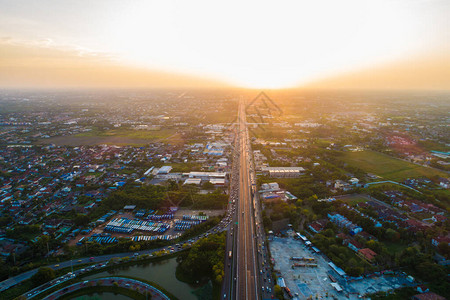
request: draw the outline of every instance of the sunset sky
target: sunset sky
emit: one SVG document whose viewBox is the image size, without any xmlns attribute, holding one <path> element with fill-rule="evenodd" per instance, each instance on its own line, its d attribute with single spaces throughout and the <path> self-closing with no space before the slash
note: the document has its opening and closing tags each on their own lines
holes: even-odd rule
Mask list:
<svg viewBox="0 0 450 300">
<path fill-rule="evenodd" d="M 42 0 L 36 1 L 0 0 L 0 88 L 141 87 L 209 87 L 230 86 L 254 88 L 281 88 L 304 87 L 331 88 L 406 89 L 450 89 L 450 0 L 352 0 L 234 1 L 190 0 L 172 1 L 72 0 L 58 1 Z"/>
</svg>

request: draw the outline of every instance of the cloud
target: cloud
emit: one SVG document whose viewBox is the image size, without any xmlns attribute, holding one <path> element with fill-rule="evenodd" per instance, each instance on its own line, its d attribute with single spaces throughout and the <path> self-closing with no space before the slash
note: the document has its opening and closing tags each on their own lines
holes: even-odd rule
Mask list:
<svg viewBox="0 0 450 300">
<path fill-rule="evenodd" d="M 45 39 L 34 41 L 24 41 L 2 38 L 0 42 L 0 88 L 73 88 L 77 87 L 84 88 L 168 88 L 177 87 L 184 88 L 223 87 L 223 83 L 198 77 L 155 70 L 143 69 L 124 65 L 114 56 L 108 53 L 93 51 L 87 48 L 69 45 L 57 45 L 50 39 Z"/>
</svg>

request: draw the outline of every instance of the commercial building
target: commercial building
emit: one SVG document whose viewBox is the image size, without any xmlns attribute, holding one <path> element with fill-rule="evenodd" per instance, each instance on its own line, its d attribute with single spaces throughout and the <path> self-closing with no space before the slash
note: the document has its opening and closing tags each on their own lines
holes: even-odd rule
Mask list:
<svg viewBox="0 0 450 300">
<path fill-rule="evenodd" d="M 218 179 L 220 178 L 225 179 L 226 177 L 226 173 L 224 172 L 190 172 L 188 173 L 184 173 L 183 176 L 186 176 L 190 178 L 199 178 L 202 180 L 208 181 L 211 179 Z"/>
<path fill-rule="evenodd" d="M 184 181 L 184 185 L 189 184 L 200 185 L 201 183 L 201 179 L 199 178 L 188 178 Z"/>
<path fill-rule="evenodd" d="M 157 172 L 157 174 L 168 174 L 172 169 L 172 167 L 170 166 L 164 166 L 160 168 Z"/>
<path fill-rule="evenodd" d="M 304 174 L 305 170 L 304 168 L 300 167 L 262 167 L 261 170 L 265 176 L 266 175 L 276 178 L 294 178 Z"/>
</svg>

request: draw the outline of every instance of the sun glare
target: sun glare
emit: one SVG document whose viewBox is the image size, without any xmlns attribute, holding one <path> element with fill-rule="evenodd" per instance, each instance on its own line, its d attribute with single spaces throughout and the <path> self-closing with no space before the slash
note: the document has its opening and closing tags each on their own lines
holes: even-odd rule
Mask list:
<svg viewBox="0 0 450 300">
<path fill-rule="evenodd" d="M 430 52 L 444 44 L 449 33 L 444 4 L 426 5 L 426 1 L 402 0 L 397 1 L 383 0 L 323 0 L 243 1 L 239 0 L 221 1 L 200 0 L 184 1 L 175 0 L 159 1 L 149 1 L 137 0 L 132 3 L 111 0 L 106 3 L 100 1 L 87 7 L 80 3 L 74 2 L 69 5 L 54 4 L 54 13 L 50 16 L 44 5 L 36 5 L 24 11 L 19 3 L 16 8 L 20 14 L 15 19 L 12 12 L 0 13 L 0 27 L 13 28 L 17 31 L 14 37 L 36 41 L 48 40 L 52 42 L 47 47 L 62 45 L 75 45 L 74 49 L 92 49 L 92 53 L 103 53 L 126 66 L 191 75 L 224 82 L 242 87 L 261 88 L 280 88 L 297 86 L 328 77 L 381 65 Z"/>
<path fill-rule="evenodd" d="M 253 2 L 227 2 L 222 5 L 208 1 L 170 2 L 162 1 L 127 7 L 118 13 L 122 22 L 105 22 L 109 34 L 104 36 L 108 49 L 115 49 L 125 61 L 158 69 L 202 75 L 227 81 L 241 86 L 259 88 L 264 87 L 275 88 L 292 86 L 332 74 L 391 60 L 409 53 L 416 45 L 417 37 L 410 33 L 415 26 L 411 11 L 402 10 L 402 5 L 383 1 L 370 2 L 364 1 L 285 1 L 276 3 L 263 1 Z M 109 16 L 115 21 L 114 14 Z"/>
</svg>

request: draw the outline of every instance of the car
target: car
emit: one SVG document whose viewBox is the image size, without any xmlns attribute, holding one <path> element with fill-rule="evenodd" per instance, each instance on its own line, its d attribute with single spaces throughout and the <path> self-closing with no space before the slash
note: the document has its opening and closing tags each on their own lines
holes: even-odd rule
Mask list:
<svg viewBox="0 0 450 300">
<path fill-rule="evenodd" d="M 55 265 L 53 266 L 55 267 L 59 267 L 61 265 L 57 264 Z"/>
</svg>

